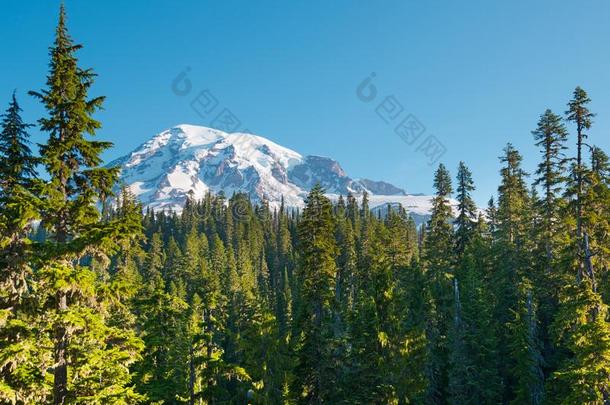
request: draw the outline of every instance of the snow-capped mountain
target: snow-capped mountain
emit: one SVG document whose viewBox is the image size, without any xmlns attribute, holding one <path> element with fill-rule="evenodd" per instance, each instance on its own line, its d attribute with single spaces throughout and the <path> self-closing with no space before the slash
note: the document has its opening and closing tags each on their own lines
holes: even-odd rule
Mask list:
<svg viewBox="0 0 610 405">
<path fill-rule="evenodd" d="M 109 166 L 120 166 L 122 180 L 145 205 L 154 209 L 170 209 L 179 211 L 190 192 L 197 199 L 203 198 L 207 192 L 218 193 L 222 191 L 228 196 L 236 192 L 246 192 L 255 201 L 267 200 L 272 207 L 278 207 L 283 196 L 286 207 L 301 207 L 309 189 L 319 182 L 325 188 L 330 198 L 335 199 L 350 192 L 359 197 L 365 191 L 369 192 L 370 206 L 374 207 L 389 203 L 400 203 L 409 211 L 418 215 L 427 215 L 430 210 L 430 196 L 408 194 L 403 190 L 388 183 L 364 179 L 356 180 L 349 177 L 335 160 L 326 157 L 302 155 L 262 137 L 245 133 L 227 133 L 206 127 L 187 125 L 179 125 L 158 134 L 129 154 L 112 162 Z"/>
</svg>

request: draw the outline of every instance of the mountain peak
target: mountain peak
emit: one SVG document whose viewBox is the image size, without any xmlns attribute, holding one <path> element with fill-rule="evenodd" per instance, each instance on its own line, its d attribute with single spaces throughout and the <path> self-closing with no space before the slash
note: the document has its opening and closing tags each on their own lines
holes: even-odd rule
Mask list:
<svg viewBox="0 0 610 405">
<path fill-rule="evenodd" d="M 365 191 L 374 196 L 372 200 L 380 204 L 389 202 L 409 205 L 411 201 L 399 201 L 410 197 L 401 189 L 389 183 L 365 179 L 355 180 L 349 177 L 338 162 L 328 157 L 311 155 L 305 156 L 263 137 L 247 133 L 228 133 L 211 128 L 186 124 L 180 124 L 159 133 L 127 155 L 110 164 L 121 167 L 121 179 L 146 206 L 155 209 L 167 209 L 180 210 L 190 193 L 197 199 L 203 198 L 207 192 L 217 193 L 222 192 L 229 196 L 235 192 L 247 193 L 256 201 L 267 201 L 271 207 L 278 207 L 283 197 L 286 206 L 301 207 L 308 192 L 315 184 L 321 184 L 330 196 L 345 195 L 349 193 L 360 195 Z M 424 201 L 418 196 L 416 206 Z"/>
</svg>

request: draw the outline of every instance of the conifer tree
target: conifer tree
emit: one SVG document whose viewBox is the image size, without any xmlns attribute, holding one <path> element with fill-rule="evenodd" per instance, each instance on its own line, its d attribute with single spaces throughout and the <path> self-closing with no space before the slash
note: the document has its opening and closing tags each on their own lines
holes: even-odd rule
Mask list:
<svg viewBox="0 0 610 405">
<path fill-rule="evenodd" d="M 296 376 L 294 391 L 295 399 L 300 402 L 319 402 L 328 400 L 336 387 L 333 364 L 334 336 L 332 328 L 335 295 L 336 267 L 335 258 L 337 254 L 331 205 L 330 201 L 324 196 L 324 190 L 319 186 L 315 186 L 309 193 L 299 226 L 299 243 L 301 255 L 298 270 L 298 276 L 301 288 L 296 324 L 301 332 L 295 337 L 297 364 L 295 371 Z"/>
<path fill-rule="evenodd" d="M 428 339 L 431 347 L 429 392 L 427 402 L 436 403 L 447 397 L 448 378 L 447 374 L 448 366 L 448 335 L 451 322 L 452 302 L 452 282 L 454 261 L 453 254 L 454 234 L 452 224 L 452 214 L 449 199 L 452 192 L 452 187 L 449 173 L 443 164 L 440 164 L 435 174 L 434 183 L 436 193 L 432 201 L 432 209 L 431 218 L 427 224 L 423 255 L 430 286 L 434 311 L 429 324 Z"/>
<path fill-rule="evenodd" d="M 45 377 L 46 370 L 52 365 L 52 356 L 43 348 L 49 343 L 43 333 L 44 325 L 40 320 L 36 280 L 31 267 L 34 257 L 34 244 L 27 234 L 31 232 L 31 222 L 38 218 L 38 199 L 35 193 L 37 185 L 35 167 L 36 161 L 33 157 L 29 145 L 28 124 L 24 123 L 20 115 L 21 110 L 14 94 L 0 124 L 0 403 L 39 403 L 48 402 L 50 395 L 50 387 Z"/>
<path fill-rule="evenodd" d="M 587 238 L 589 254 L 585 257 L 591 261 L 591 266 L 597 270 L 595 276 L 597 290 L 601 293 L 605 302 L 609 302 L 610 294 L 610 286 L 608 282 L 610 266 L 610 203 L 610 165 L 608 157 L 601 148 L 593 146 L 591 154 L 591 169 L 586 172 L 586 191 L 583 201 L 583 224 L 589 231 Z"/>
<path fill-rule="evenodd" d="M 357 260 L 354 234 L 351 223 L 345 214 L 344 206 L 339 208 L 336 213 L 337 216 L 335 236 L 340 253 L 337 259 L 337 266 L 338 270 L 337 275 L 335 293 L 335 298 L 339 307 L 339 313 L 343 321 L 349 312 L 353 307 L 357 276 L 356 272 Z"/>
<path fill-rule="evenodd" d="M 494 317 L 497 322 L 500 353 L 500 358 L 505 359 L 500 368 L 500 373 L 504 386 L 504 400 L 510 400 L 512 395 L 514 379 L 512 372 L 515 366 L 510 362 L 515 360 L 508 351 L 509 347 L 508 336 L 503 332 L 514 318 L 518 304 L 518 286 L 531 268 L 531 241 L 529 237 L 530 221 L 532 213 L 530 196 L 525 183 L 526 174 L 522 168 L 522 155 L 509 143 L 504 150 L 504 154 L 500 159 L 503 165 L 500 171 L 502 179 L 498 191 L 497 228 L 494 236 L 496 240 L 494 247 L 495 271 L 493 275 L 491 288 L 494 293 L 495 306 L 494 311 Z"/>
<path fill-rule="evenodd" d="M 133 311 L 133 301 L 141 287 L 143 279 L 139 269 L 142 265 L 145 254 L 141 245 L 144 239 L 143 230 L 142 206 L 128 188 L 123 186 L 115 201 L 115 206 L 111 213 L 111 217 L 125 223 L 134 233 L 119 241 L 118 251 L 114 256 L 107 275 L 104 275 L 104 283 L 99 290 L 100 299 L 104 301 L 107 307 L 109 325 L 132 329 L 136 328 L 136 317 Z"/>
<path fill-rule="evenodd" d="M 511 374 L 515 380 L 514 389 L 514 397 L 510 402 L 516 404 L 542 404 L 545 397 L 543 368 L 544 364 L 542 357 L 538 329 L 538 321 L 536 313 L 536 305 L 528 282 L 524 281 L 519 287 L 518 301 L 513 320 L 507 325 L 510 338 L 510 352 L 515 361 Z"/>
<path fill-rule="evenodd" d="M 565 168 L 567 160 L 564 153 L 567 136 L 567 132 L 560 117 L 554 114 L 551 110 L 547 109 L 539 118 L 536 130 L 532 131 L 536 144 L 540 149 L 542 158 L 537 167 L 535 179 L 533 185 L 542 188 L 542 197 L 533 201 L 536 212 L 540 219 L 540 223 L 531 227 L 531 239 L 535 241 L 534 252 L 536 259 L 533 264 L 535 268 L 531 277 L 534 293 L 539 303 L 536 314 L 541 324 L 539 332 L 543 354 L 547 360 L 543 366 L 552 368 L 556 352 L 548 332 L 557 308 L 557 293 L 559 289 L 560 257 L 561 250 L 565 248 L 566 221 L 564 217 L 565 203 L 560 194 L 565 182 Z"/>
<path fill-rule="evenodd" d="M 0 123 L 0 154 L 3 163 L 0 167 L 0 186 L 5 194 L 17 185 L 26 186 L 31 186 L 30 180 L 36 177 L 36 167 L 37 160 L 32 156 L 32 152 L 29 145 L 29 135 L 27 130 L 34 125 L 24 123 L 21 117 L 22 110 L 16 98 L 16 92 L 13 92 L 11 100 L 5 113 L 1 115 L 2 119 Z"/>
<path fill-rule="evenodd" d="M 402 350 L 405 352 L 401 358 L 399 374 L 400 378 L 397 389 L 400 397 L 413 403 L 424 403 L 429 392 L 429 386 L 432 378 L 429 365 L 431 354 L 431 346 L 428 341 L 429 326 L 432 320 L 431 318 L 434 313 L 430 288 L 425 270 L 417 257 L 413 257 L 409 267 L 401 273 L 398 282 L 398 297 L 400 305 L 397 309 L 403 316 L 399 319 L 403 327 Z"/>
<path fill-rule="evenodd" d="M 583 151 L 588 134 L 586 132 L 591 128 L 592 122 L 592 118 L 596 115 L 589 111 L 588 105 L 591 101 L 586 92 L 581 87 L 576 87 L 573 93 L 573 97 L 568 104 L 568 109 L 566 113 L 567 120 L 575 123 L 576 127 L 576 147 L 577 151 L 576 162 L 572 166 L 572 170 L 569 187 L 567 193 L 572 200 L 573 211 L 576 218 L 576 249 L 579 262 L 578 269 L 578 277 L 581 278 L 584 270 L 586 270 L 589 277 L 593 276 L 591 268 L 585 269 L 584 244 L 584 233 L 582 221 L 583 213 L 582 201 L 584 190 L 584 180 L 586 167 L 583 155 Z"/>
<path fill-rule="evenodd" d="M 471 235 L 477 219 L 476 209 L 476 205 L 471 195 L 475 188 L 472 178 L 472 174 L 464 162 L 460 161 L 457 176 L 457 193 L 456 198 L 458 202 L 458 214 L 455 222 L 456 228 L 455 234 L 456 242 L 456 252 L 459 257 L 464 251 Z"/>
<path fill-rule="evenodd" d="M 462 315 L 462 303 L 460 297 L 458 278 L 453 278 L 453 290 L 454 294 L 453 305 L 453 321 L 450 328 L 449 338 L 450 342 L 449 347 L 450 352 L 449 356 L 448 389 L 450 403 L 457 404 L 463 404 L 467 402 L 469 397 L 467 385 L 469 380 L 468 355 L 466 351 L 465 336 L 465 327 Z"/>
<path fill-rule="evenodd" d="M 37 206 L 37 197 L 32 193 L 36 184 L 36 174 L 35 170 L 36 160 L 32 155 L 29 145 L 29 137 L 27 130 L 31 125 L 24 123 L 20 115 L 21 109 L 13 92 L 11 103 L 2 117 L 0 125 L 0 267 L 1 271 L 0 279 L 2 308 L 11 308 L 19 303 L 22 297 L 28 290 L 27 281 L 30 272 L 29 261 L 31 257 L 31 242 L 27 237 L 32 221 L 38 217 Z"/>
<path fill-rule="evenodd" d="M 399 354 L 394 349 L 397 343 L 395 339 L 391 315 L 395 291 L 395 286 L 388 260 L 381 249 L 375 249 L 369 270 L 364 278 L 366 282 L 358 292 L 357 298 L 352 321 L 350 334 L 352 346 L 347 385 L 342 391 L 352 402 L 369 403 L 376 402 L 391 403 L 398 400 L 395 382 L 395 374 L 392 369 L 391 354 Z M 373 245 L 378 248 L 380 243 L 376 240 Z"/>
<path fill-rule="evenodd" d="M 568 351 L 567 355 L 563 360 L 558 369 L 554 371 L 549 381 L 550 401 L 561 404 L 589 403 L 594 404 L 606 403 L 610 395 L 610 328 L 607 321 L 608 312 L 607 307 L 601 300 L 600 295 L 593 291 L 591 279 L 585 278 L 579 281 L 566 282 L 560 294 L 560 306 L 552 330 L 555 343 Z"/>
<path fill-rule="evenodd" d="M 291 295 L 290 286 L 292 277 L 291 277 L 293 265 L 293 249 L 289 226 L 289 222 L 282 200 L 282 205 L 278 213 L 277 226 L 277 246 L 275 250 L 277 251 L 277 264 L 278 268 L 274 279 L 276 302 L 276 317 L 278 324 L 280 336 L 285 336 L 289 329 L 289 323 L 291 315 Z M 271 275 L 275 272 L 270 271 Z"/>
<path fill-rule="evenodd" d="M 409 246 L 405 232 L 408 222 L 397 212 L 393 218 L 387 218 L 391 226 L 386 228 L 383 222 L 374 222 L 371 226 L 374 230 L 371 241 L 370 257 L 367 261 L 368 267 L 359 274 L 360 283 L 357 290 L 354 309 L 351 314 L 350 347 L 350 355 L 346 386 L 343 390 L 350 400 L 357 402 L 377 402 L 392 403 L 396 401 L 411 401 L 422 398 L 425 387 L 421 369 L 406 366 L 410 361 L 421 364 L 422 349 L 425 345 L 423 337 L 424 326 L 418 322 L 411 322 L 407 325 L 405 312 L 409 303 L 406 290 L 408 277 L 405 273 L 409 270 Z M 399 240 L 396 244 L 405 243 L 399 251 L 391 241 L 394 237 Z"/>
<path fill-rule="evenodd" d="M 188 362 L 188 350 L 186 330 L 187 325 L 188 305 L 180 295 L 175 285 L 171 285 L 166 293 L 165 282 L 158 276 L 156 283 L 146 286 L 140 293 L 135 304 L 138 317 L 138 327 L 142 332 L 142 336 L 145 346 L 142 360 L 135 365 L 134 372 L 138 390 L 154 402 L 163 401 L 171 403 L 188 395 L 185 374 L 186 370 L 185 366 Z"/>
<path fill-rule="evenodd" d="M 64 8 L 62 4 L 54 42 L 50 50 L 50 63 L 46 90 L 30 93 L 39 98 L 49 115 L 39 120 L 42 131 L 50 133 L 47 143 L 41 146 L 41 161 L 49 177 L 41 192 L 42 204 L 41 216 L 43 225 L 49 230 L 50 237 L 45 249 L 45 263 L 40 272 L 42 286 L 48 294 L 46 301 L 53 309 L 51 313 L 55 363 L 53 371 L 54 403 L 61 404 L 86 398 L 91 403 L 110 401 L 136 402 L 141 399 L 129 386 L 130 376 L 123 370 L 137 358 L 141 343 L 130 332 L 105 325 L 104 314 L 95 306 L 97 277 L 93 270 L 79 264 L 80 260 L 89 254 L 102 257 L 116 249 L 116 242 L 134 231 L 120 221 L 102 221 L 96 203 L 103 202 L 110 197 L 119 169 L 101 167 L 101 153 L 112 145 L 108 142 L 88 140 L 86 135 L 93 135 L 100 125 L 91 115 L 102 106 L 103 97 L 88 99 L 88 92 L 93 82 L 94 72 L 79 67 L 75 53 L 82 47 L 74 44 L 67 31 Z"/>
<path fill-rule="evenodd" d="M 538 204 L 543 216 L 543 226 L 544 230 L 542 236 L 546 261 L 545 271 L 549 271 L 552 265 L 560 223 L 559 213 L 561 203 L 558 194 L 564 181 L 565 157 L 563 152 L 566 148 L 564 144 L 567 138 L 567 131 L 562 123 L 561 118 L 548 109 L 540 117 L 536 131 L 532 132 L 537 146 L 541 148 L 542 160 L 538 165 L 534 185 L 540 185 L 543 189 L 543 197 Z"/>
<path fill-rule="evenodd" d="M 498 346 L 493 315 L 493 307 L 489 304 L 494 301 L 490 289 L 490 274 L 492 270 L 492 262 L 490 240 L 486 236 L 485 222 L 479 221 L 470 238 L 456 272 L 460 288 L 460 320 L 457 331 L 461 333 L 461 337 L 463 348 L 456 354 L 452 354 L 452 359 L 462 359 L 458 362 L 453 361 L 451 371 L 452 375 L 461 378 L 465 378 L 465 386 L 456 392 L 466 398 L 465 402 L 474 404 L 483 403 L 499 403 L 501 398 L 501 385 L 498 373 Z"/>
</svg>

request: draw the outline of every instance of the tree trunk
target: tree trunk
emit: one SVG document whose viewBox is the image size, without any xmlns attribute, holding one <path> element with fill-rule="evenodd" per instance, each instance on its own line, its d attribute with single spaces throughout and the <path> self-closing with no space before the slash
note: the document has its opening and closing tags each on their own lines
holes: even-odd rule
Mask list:
<svg viewBox="0 0 610 405">
<path fill-rule="evenodd" d="M 193 343 L 191 343 L 190 348 L 189 374 L 189 387 L 190 397 L 189 404 L 191 405 L 195 405 L 195 373 L 194 354 L 194 350 Z"/>
<path fill-rule="evenodd" d="M 596 285 L 592 260 L 591 260 L 593 255 L 590 250 L 589 239 L 588 234 L 585 230 L 584 235 L 584 240 L 583 238 L 584 245 L 585 267 L 587 274 L 591 281 L 592 285 L 594 291 L 596 291 Z"/>
<path fill-rule="evenodd" d="M 60 324 L 56 326 L 55 339 L 55 357 L 54 380 L 54 404 L 59 405 L 65 404 L 68 391 L 67 388 L 67 355 L 68 339 L 67 332 L 64 326 Z M 57 294 L 58 301 L 57 306 L 58 312 L 63 313 L 68 309 L 66 292 L 60 291 Z"/>
<path fill-rule="evenodd" d="M 583 242 L 582 235 L 582 195 L 583 191 L 582 166 L 582 144 L 583 142 L 582 127 L 579 121 L 577 127 L 577 184 L 577 236 L 578 262 L 578 273 L 577 278 L 579 282 L 582 278 L 584 265 L 582 259 Z"/>
</svg>

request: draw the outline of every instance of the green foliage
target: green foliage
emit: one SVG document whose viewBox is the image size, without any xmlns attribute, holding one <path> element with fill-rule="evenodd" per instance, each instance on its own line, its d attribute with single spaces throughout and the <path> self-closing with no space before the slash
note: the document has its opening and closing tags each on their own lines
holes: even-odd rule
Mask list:
<svg viewBox="0 0 610 405">
<path fill-rule="evenodd" d="M 449 173 L 442 163 L 435 174 L 431 218 L 419 230 L 405 208 L 388 206 L 387 215 L 371 216 L 368 194 L 342 196 L 334 206 L 319 185 L 311 190 L 302 212 L 264 202 L 254 205 L 245 194 L 188 197 L 181 213 L 145 211 L 127 187 L 117 187 L 118 168 L 103 167 L 101 155 L 112 144 L 91 139 L 102 124 L 94 118 L 104 99 L 88 97 L 95 74 L 80 67 L 75 53 L 81 48 L 69 37 L 62 5 L 50 57 L 46 88 L 33 94 L 42 102 L 47 114 L 37 122 L 48 137 L 37 158 L 31 153 L 27 129 L 14 93 L 0 125 L 0 404 L 68 403 L 105 404 L 323 403 L 470 404 L 608 403 L 610 396 L 610 330 L 607 305 L 610 298 L 610 173 L 609 157 L 598 147 L 586 148 L 593 117 L 586 92 L 576 87 L 565 118 L 576 125 L 576 154 L 568 175 L 564 153 L 568 134 L 560 118 L 548 110 L 541 115 L 533 135 L 542 156 L 530 191 L 520 153 L 509 144 L 502 155 L 497 205 L 492 197 L 485 215 L 479 214 L 471 195 L 475 188 L 469 168 L 462 162 L 458 165 L 455 218 L 450 198 L 453 190 Z M 39 163 L 47 174 L 37 179 Z"/>
<path fill-rule="evenodd" d="M 463 253 L 468 243 L 477 220 L 476 205 L 471 195 L 475 188 L 472 178 L 472 174 L 465 164 L 462 160 L 459 164 L 457 176 L 457 190 L 458 214 L 455 221 L 456 229 L 455 240 L 456 238 L 456 252 L 459 256 Z"/>
<path fill-rule="evenodd" d="M 553 374 L 549 382 L 553 403 L 570 404 L 583 403 L 592 404 L 600 404 L 605 402 L 610 392 L 609 380 L 610 372 L 610 330 L 607 320 L 607 306 L 601 301 L 600 296 L 593 291 L 590 281 L 586 280 L 578 284 L 572 282 L 566 284 L 561 293 L 560 309 L 553 325 L 553 336 L 556 343 L 567 350 L 568 354 L 558 369 Z"/>
<path fill-rule="evenodd" d="M 28 236 L 33 221 L 39 218 L 39 200 L 35 193 L 39 184 L 36 178 L 35 167 L 36 161 L 30 150 L 27 129 L 30 125 L 23 123 L 20 114 L 21 110 L 14 94 L 0 125 L 0 388 L 0 403 L 33 403 L 46 401 L 51 393 L 47 370 L 53 363 L 51 354 L 43 348 L 49 343 L 44 332 L 44 324 L 36 315 L 40 309 L 37 300 L 38 283 L 33 276 L 32 262 L 34 250 L 33 242 Z"/>
<path fill-rule="evenodd" d="M 428 367 L 430 368 L 430 381 L 427 401 L 431 403 L 437 403 L 447 396 L 449 361 L 449 333 L 453 303 L 452 284 L 455 263 L 454 254 L 454 230 L 452 224 L 452 213 L 449 200 L 452 190 L 450 175 L 444 165 L 440 164 L 435 174 L 434 183 L 436 194 L 432 201 L 432 214 L 426 228 L 423 256 L 428 278 L 432 299 L 433 314 L 429 322 L 427 334 L 430 346 L 430 359 Z"/>
<path fill-rule="evenodd" d="M 334 358 L 337 337 L 333 328 L 335 301 L 336 264 L 337 248 L 334 236 L 334 226 L 330 201 L 324 195 L 324 191 L 320 186 L 316 186 L 309 193 L 299 226 L 299 244 L 300 258 L 297 277 L 300 285 L 299 300 L 295 322 L 300 332 L 295 338 L 295 351 L 297 359 L 294 397 L 301 402 L 319 402 L 329 400 L 336 386 Z"/>
</svg>

